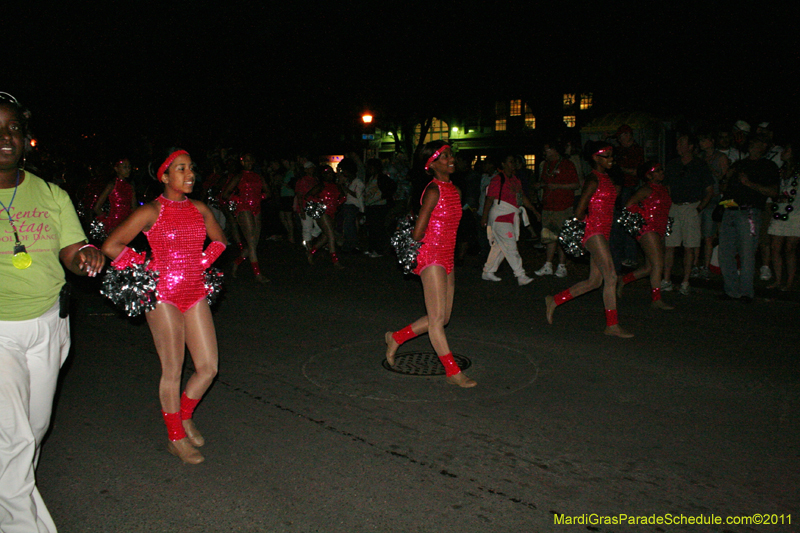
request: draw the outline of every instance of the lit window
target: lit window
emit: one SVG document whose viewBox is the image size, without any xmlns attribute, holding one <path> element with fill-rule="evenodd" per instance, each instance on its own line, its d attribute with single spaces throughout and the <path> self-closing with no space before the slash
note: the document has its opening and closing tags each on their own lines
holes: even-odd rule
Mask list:
<svg viewBox="0 0 800 533">
<path fill-rule="evenodd" d="M 448 140 L 450 133 L 449 127 L 447 123 L 439 119 L 434 117 L 428 130 L 425 141 L 428 142 L 438 140 Z M 419 141 L 421 133 L 421 124 L 417 124 L 415 128 L 415 143 L 419 145 Z"/>
<path fill-rule="evenodd" d="M 563 118 L 564 123 L 566 126 L 571 128 L 576 126 L 576 117 L 573 115 L 565 115 Z"/>
<path fill-rule="evenodd" d="M 563 96 L 563 102 L 564 108 L 568 108 L 574 105 L 576 100 L 575 94 L 574 93 L 568 94 L 565 93 Z"/>
<path fill-rule="evenodd" d="M 586 110 L 591 108 L 593 104 L 593 93 L 587 93 L 581 94 L 580 109 L 582 110 Z"/>
<path fill-rule="evenodd" d="M 527 112 L 526 111 L 525 118 L 525 127 L 529 129 L 535 129 L 536 125 L 536 119 L 533 113 Z"/>
<path fill-rule="evenodd" d="M 495 131 L 505 131 L 507 128 L 507 123 L 506 119 L 497 119 L 495 122 Z"/>
<path fill-rule="evenodd" d="M 510 105 L 510 115 L 513 116 L 520 116 L 521 114 L 522 107 L 522 103 L 520 99 L 515 99 L 517 100 L 511 100 Z"/>
<path fill-rule="evenodd" d="M 536 160 L 536 156 L 533 154 L 527 154 L 523 156 L 525 160 L 526 166 L 529 170 L 535 168 Z"/>
</svg>

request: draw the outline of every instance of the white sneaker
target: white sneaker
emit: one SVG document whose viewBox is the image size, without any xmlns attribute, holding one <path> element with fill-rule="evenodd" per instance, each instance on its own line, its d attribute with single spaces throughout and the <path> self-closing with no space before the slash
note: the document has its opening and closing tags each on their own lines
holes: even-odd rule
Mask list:
<svg viewBox="0 0 800 533">
<path fill-rule="evenodd" d="M 483 272 L 481 277 L 483 280 L 490 281 L 498 282 L 502 279 L 494 274 L 495 273 L 489 272 Z"/>
<path fill-rule="evenodd" d="M 772 277 L 772 273 L 769 266 L 765 265 L 763 265 L 760 269 L 760 280 L 765 281 L 769 281 Z"/>
<path fill-rule="evenodd" d="M 662 279 L 661 285 L 660 287 L 662 292 L 669 292 L 673 291 L 673 285 L 671 281 L 663 280 Z"/>
<path fill-rule="evenodd" d="M 532 282 L 534 280 L 525 274 L 523 274 L 517 278 L 517 281 L 520 286 L 523 286 L 528 284 Z"/>
<path fill-rule="evenodd" d="M 555 275 L 559 278 L 563 278 L 567 276 L 567 270 L 565 265 L 563 264 L 559 264 L 556 271 Z"/>
<path fill-rule="evenodd" d="M 687 296 L 690 294 L 690 286 L 689 282 L 682 282 L 680 287 L 678 292 L 682 295 Z"/>
<path fill-rule="evenodd" d="M 546 262 L 543 267 L 536 271 L 535 270 L 535 275 L 540 276 L 549 275 L 553 275 L 552 265 L 550 262 Z"/>
</svg>

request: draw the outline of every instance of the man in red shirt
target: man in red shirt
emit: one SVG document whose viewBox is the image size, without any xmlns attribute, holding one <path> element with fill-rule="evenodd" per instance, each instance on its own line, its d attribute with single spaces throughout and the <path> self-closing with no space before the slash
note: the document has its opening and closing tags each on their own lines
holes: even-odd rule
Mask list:
<svg viewBox="0 0 800 533">
<path fill-rule="evenodd" d="M 546 245 L 546 261 L 543 267 L 535 272 L 536 276 L 554 275 L 552 263 L 557 249 L 559 261 L 555 274 L 559 278 L 565 277 L 567 273 L 566 266 L 566 256 L 563 249 L 558 244 L 558 238 L 564 221 L 574 216 L 574 192 L 579 186 L 577 170 L 572 162 L 563 158 L 560 148 L 553 142 L 548 142 L 544 147 L 545 160 L 540 167 L 540 181 L 538 186 L 542 191 L 543 206 L 542 211 L 542 229 L 541 242 Z"/>
</svg>

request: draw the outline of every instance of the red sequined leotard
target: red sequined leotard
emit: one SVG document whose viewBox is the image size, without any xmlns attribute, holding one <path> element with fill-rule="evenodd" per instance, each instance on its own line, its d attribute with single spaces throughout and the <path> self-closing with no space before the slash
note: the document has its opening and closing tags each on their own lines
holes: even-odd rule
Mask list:
<svg viewBox="0 0 800 533">
<path fill-rule="evenodd" d="M 256 216 L 260 215 L 262 196 L 262 179 L 260 175 L 251 171 L 244 171 L 240 180 L 236 188 L 238 192 L 232 195 L 230 199 L 236 202 L 235 216 L 244 211 L 249 211 Z"/>
<path fill-rule="evenodd" d="M 341 193 L 338 187 L 332 183 L 327 182 L 323 184 L 323 189 L 319 194 L 317 200 L 323 202 L 326 207 L 325 213 L 334 218 L 336 212 L 341 205 L 345 202 L 346 198 Z"/>
<path fill-rule="evenodd" d="M 204 268 L 201 262 L 206 232 L 203 216 L 189 199 L 178 202 L 169 200 L 160 195 L 157 199 L 161 206 L 158 218 L 149 231 L 145 232 L 152 249 L 152 259 L 147 269 L 159 271 L 156 295 L 159 302 L 170 303 L 184 313 L 209 294 L 205 286 Z"/>
<path fill-rule="evenodd" d="M 585 218 L 586 226 L 582 243 L 586 243 L 589 238 L 595 235 L 600 234 L 604 235 L 607 240 L 609 238 L 614 215 L 614 207 L 617 195 L 617 191 L 613 183 L 607 174 L 598 172 L 593 169 L 593 173 L 599 182 L 596 190 L 590 200 L 587 214 Z"/>
<path fill-rule="evenodd" d="M 98 218 L 103 222 L 106 232 L 110 234 L 117 226 L 131 214 L 132 210 L 132 201 L 134 192 L 131 184 L 122 179 L 116 177 L 114 188 L 108 197 L 109 205 L 109 211 L 106 216 Z"/>
<path fill-rule="evenodd" d="M 641 207 L 635 211 L 643 215 L 645 222 L 640 233 L 639 237 L 648 232 L 656 232 L 663 237 L 665 236 L 669 213 L 672 202 L 667 187 L 659 183 L 655 183 L 651 182 L 649 185 L 652 192 L 648 197 L 641 201 Z"/>
<path fill-rule="evenodd" d="M 458 190 L 452 182 L 444 182 L 434 178 L 428 185 L 435 183 L 439 189 L 439 199 L 432 213 L 422 240 L 423 243 L 419 250 L 416 267 L 413 272 L 418 275 L 427 267 L 431 265 L 438 265 L 443 266 L 448 274 L 453 271 L 457 228 L 462 215 L 462 209 Z"/>
</svg>

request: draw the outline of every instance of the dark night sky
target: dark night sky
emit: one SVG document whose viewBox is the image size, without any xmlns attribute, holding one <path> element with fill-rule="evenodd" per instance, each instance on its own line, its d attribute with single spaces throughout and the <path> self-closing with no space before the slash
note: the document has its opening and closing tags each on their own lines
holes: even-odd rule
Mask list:
<svg viewBox="0 0 800 533">
<path fill-rule="evenodd" d="M 480 98 L 490 99 L 541 94 L 578 85 L 589 88 L 613 110 L 642 110 L 665 116 L 683 115 L 702 118 L 745 117 L 790 122 L 798 117 L 796 72 L 800 66 L 796 7 L 785 13 L 761 7 L 738 11 L 721 2 L 690 10 L 661 7 L 656 2 L 623 3 L 574 2 L 569 6 L 530 2 L 471 8 L 464 2 L 328 3 L 311 7 L 310 3 L 195 2 L 175 1 L 159 6 L 151 2 L 35 2 L 5 19 L 16 27 L 2 36 L 6 58 L 0 90 L 11 92 L 32 109 L 41 139 L 87 133 L 120 136 L 142 133 L 178 137 L 192 136 L 212 144 L 222 135 L 243 136 L 265 144 L 300 144 L 313 131 L 334 130 L 365 106 L 411 110 Z"/>
</svg>

